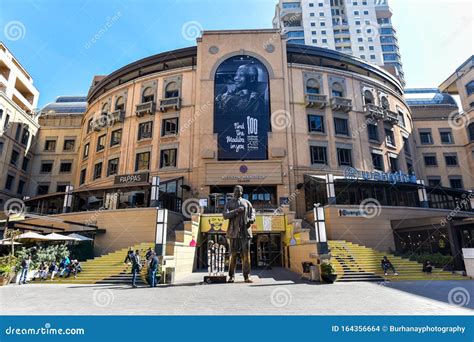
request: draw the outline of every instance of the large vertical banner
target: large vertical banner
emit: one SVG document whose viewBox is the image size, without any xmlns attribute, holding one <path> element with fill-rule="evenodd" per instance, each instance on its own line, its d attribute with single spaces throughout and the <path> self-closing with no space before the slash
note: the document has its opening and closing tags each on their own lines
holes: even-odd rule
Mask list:
<svg viewBox="0 0 474 342">
<path fill-rule="evenodd" d="M 226 60 L 218 67 L 215 77 L 214 132 L 218 134 L 218 160 L 258 160 L 267 159 L 268 132 L 270 125 L 269 121 L 270 115 L 268 73 L 264 65 L 256 59 L 249 56 L 242 55 L 232 57 Z"/>
</svg>

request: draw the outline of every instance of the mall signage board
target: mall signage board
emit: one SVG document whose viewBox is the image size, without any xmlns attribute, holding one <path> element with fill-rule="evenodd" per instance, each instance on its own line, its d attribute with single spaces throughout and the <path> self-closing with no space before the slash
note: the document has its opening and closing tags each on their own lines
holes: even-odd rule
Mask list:
<svg viewBox="0 0 474 342">
<path fill-rule="evenodd" d="M 149 174 L 150 173 L 140 173 L 136 174 L 131 174 L 119 175 L 115 176 L 114 183 L 115 184 L 127 184 L 140 183 L 144 183 L 148 182 Z"/>
<path fill-rule="evenodd" d="M 344 178 L 348 180 L 355 181 L 359 180 L 374 181 L 387 182 L 394 185 L 398 183 L 408 183 L 417 184 L 416 174 L 405 174 L 400 171 L 392 172 L 389 173 L 380 171 L 364 171 L 349 167 L 345 169 L 344 174 Z"/>
</svg>

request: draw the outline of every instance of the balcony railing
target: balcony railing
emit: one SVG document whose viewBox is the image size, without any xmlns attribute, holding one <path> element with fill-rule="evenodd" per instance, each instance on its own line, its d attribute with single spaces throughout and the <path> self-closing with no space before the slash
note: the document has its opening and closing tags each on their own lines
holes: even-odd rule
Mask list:
<svg viewBox="0 0 474 342">
<path fill-rule="evenodd" d="M 92 121 L 91 126 L 92 129 L 96 131 L 100 131 L 101 130 L 108 125 L 109 119 L 109 114 L 107 113 L 102 113 L 100 117 Z"/>
<path fill-rule="evenodd" d="M 181 98 L 179 97 L 175 97 L 171 98 L 168 98 L 160 100 L 160 111 L 164 112 L 165 111 L 170 108 L 175 110 L 179 110 L 181 106 Z"/>
<path fill-rule="evenodd" d="M 146 114 L 154 114 L 155 112 L 155 102 L 153 101 L 148 101 L 150 102 L 145 102 L 141 104 L 136 105 L 136 115 L 138 116 L 142 116 Z"/>
<path fill-rule="evenodd" d="M 352 99 L 341 97 L 332 97 L 330 100 L 330 104 L 332 109 L 334 110 L 338 110 L 346 112 L 348 112 L 352 110 Z"/>
<path fill-rule="evenodd" d="M 327 99 L 327 95 L 311 94 L 307 94 L 306 93 L 305 98 L 306 107 L 315 108 L 320 108 L 320 109 L 324 108 L 327 104 L 328 103 Z"/>
<path fill-rule="evenodd" d="M 398 117 L 398 113 L 389 110 L 385 110 L 384 112 L 384 116 L 383 121 L 389 122 L 389 123 L 393 124 L 397 124 L 399 121 Z"/>
<path fill-rule="evenodd" d="M 112 123 L 118 122 L 122 122 L 124 121 L 125 113 L 123 110 L 116 110 L 110 114 L 111 116 L 111 120 L 114 122 Z"/>
<path fill-rule="evenodd" d="M 364 106 L 364 110 L 366 113 L 366 117 L 370 117 L 375 120 L 382 119 L 384 118 L 385 114 L 384 115 L 385 110 L 381 107 L 373 104 L 367 104 Z"/>
</svg>

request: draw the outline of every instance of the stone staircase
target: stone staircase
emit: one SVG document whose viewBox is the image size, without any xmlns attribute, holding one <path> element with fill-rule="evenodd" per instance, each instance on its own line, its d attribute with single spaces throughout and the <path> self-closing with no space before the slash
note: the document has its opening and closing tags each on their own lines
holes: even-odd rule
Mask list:
<svg viewBox="0 0 474 342">
<path fill-rule="evenodd" d="M 389 254 L 377 251 L 373 249 L 343 240 L 333 240 L 328 242 L 329 247 L 331 254 L 331 263 L 339 276 L 336 281 L 341 282 L 368 281 L 375 281 L 428 280 L 465 280 L 470 279 L 459 274 L 445 271 L 434 268 L 430 276 L 422 271 L 422 264 L 417 262 Z M 395 276 L 390 272 L 386 277 L 381 267 L 381 261 L 384 255 L 391 261 L 399 275 Z"/>
<path fill-rule="evenodd" d="M 105 255 L 81 262 L 82 272 L 78 273 L 77 278 L 73 276 L 66 278 L 60 278 L 57 274 L 53 281 L 49 280 L 44 281 L 36 280 L 35 283 L 60 284 L 108 284 L 127 284 L 132 285 L 131 264 L 124 264 L 124 260 L 127 254 L 129 248 L 124 248 Z M 142 243 L 132 246 L 133 250 L 139 250 L 142 263 L 144 263 L 146 251 L 149 247 L 153 248 L 155 244 L 151 243 Z M 137 285 L 145 285 L 146 273 L 146 267 L 143 267 L 139 277 L 137 277 Z"/>
</svg>

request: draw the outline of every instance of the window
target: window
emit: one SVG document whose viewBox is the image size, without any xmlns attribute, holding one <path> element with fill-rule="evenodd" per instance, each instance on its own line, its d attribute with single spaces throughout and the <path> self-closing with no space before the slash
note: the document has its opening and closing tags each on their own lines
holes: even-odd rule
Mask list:
<svg viewBox="0 0 474 342">
<path fill-rule="evenodd" d="M 467 96 L 469 96 L 474 93 L 474 80 L 466 84 L 466 87 L 465 85 Z"/>
<path fill-rule="evenodd" d="M 360 25 L 360 21 L 355 21 L 355 25 Z"/>
<path fill-rule="evenodd" d="M 165 94 L 165 98 L 168 98 L 179 97 L 179 90 L 178 83 L 176 82 L 170 82 L 166 87 Z"/>
<path fill-rule="evenodd" d="M 379 135 L 378 126 L 374 124 L 367 124 L 367 127 L 369 140 L 377 141 L 378 143 L 379 139 Z"/>
<path fill-rule="evenodd" d="M 359 11 L 354 11 L 354 15 L 359 15 Z"/>
<path fill-rule="evenodd" d="M 76 140 L 70 139 L 66 139 L 65 141 L 64 139 L 63 151 L 74 151 L 75 141 Z"/>
<path fill-rule="evenodd" d="M 359 41 L 357 42 L 363 42 L 363 38 L 358 37 L 360 38 L 356 39 Z"/>
<path fill-rule="evenodd" d="M 469 139 L 470 141 L 474 141 L 474 122 L 473 122 L 468 125 L 468 131 Z"/>
<path fill-rule="evenodd" d="M 28 144 L 29 137 L 30 135 L 29 130 L 27 126 L 25 126 L 23 130 L 21 140 L 21 144 L 26 145 Z"/>
<path fill-rule="evenodd" d="M 7 190 L 11 190 L 14 182 L 15 177 L 11 175 L 7 175 L 5 186 L 6 191 Z"/>
<path fill-rule="evenodd" d="M 17 191 L 18 194 L 23 194 L 24 190 L 24 188 L 25 184 L 26 184 L 24 180 L 19 180 Z"/>
<path fill-rule="evenodd" d="M 403 146 L 405 154 L 407 155 L 411 155 L 410 145 L 409 143 L 409 139 L 406 137 L 402 137 L 403 142 Z"/>
<path fill-rule="evenodd" d="M 88 120 L 87 129 L 87 133 L 89 133 L 93 130 L 92 129 L 93 118 L 92 118 Z"/>
<path fill-rule="evenodd" d="M 146 170 L 150 169 L 149 168 L 150 160 L 150 152 L 145 152 L 141 153 L 138 153 L 136 156 L 135 167 L 135 171 Z"/>
<path fill-rule="evenodd" d="M 359 51 L 364 51 L 364 47 L 363 46 L 359 46 Z"/>
<path fill-rule="evenodd" d="M 119 111 L 125 111 L 125 103 L 124 98 L 123 96 L 119 96 L 116 101 L 115 104 L 115 111 L 121 110 Z"/>
<path fill-rule="evenodd" d="M 308 115 L 308 131 L 311 132 L 325 133 L 324 125 L 323 116 L 315 115 Z"/>
<path fill-rule="evenodd" d="M 38 185 L 37 190 L 37 195 L 44 195 L 48 193 L 49 189 L 49 184 L 41 184 L 43 185 Z"/>
<path fill-rule="evenodd" d="M 363 11 L 364 15 L 368 15 L 369 13 L 369 11 L 364 11 L 364 13 Z"/>
<path fill-rule="evenodd" d="M 371 154 L 372 158 L 373 168 L 376 170 L 384 171 L 383 155 L 377 153 L 373 153 Z"/>
<path fill-rule="evenodd" d="M 316 44 L 317 43 L 317 39 L 312 39 L 312 43 Z"/>
<path fill-rule="evenodd" d="M 108 161 L 107 176 L 116 175 L 118 172 L 119 158 L 115 158 Z"/>
<path fill-rule="evenodd" d="M 352 166 L 352 160 L 351 153 L 351 149 L 337 148 L 337 152 L 338 162 L 339 166 Z"/>
<path fill-rule="evenodd" d="M 332 85 L 331 90 L 332 97 L 343 97 L 344 95 L 344 90 L 342 84 L 338 82 L 334 82 Z"/>
<path fill-rule="evenodd" d="M 2 141 L 0 141 L 0 155 L 4 154 L 3 153 L 4 146 L 4 142 Z"/>
<path fill-rule="evenodd" d="M 80 173 L 80 177 L 79 184 L 81 185 L 85 183 L 86 175 L 86 169 L 82 169 Z"/>
<path fill-rule="evenodd" d="M 10 116 L 8 113 L 5 118 L 4 127 L 5 132 L 7 129 L 8 131 L 9 125 Z"/>
<path fill-rule="evenodd" d="M 149 138 L 153 137 L 152 136 L 152 121 L 148 121 L 150 122 L 140 123 L 139 125 L 138 136 L 138 140 Z"/>
<path fill-rule="evenodd" d="M 314 3 L 309 3 L 309 7 L 314 7 Z"/>
<path fill-rule="evenodd" d="M 391 172 L 397 172 L 399 170 L 398 163 L 398 159 L 394 157 L 389 157 L 390 168 Z"/>
<path fill-rule="evenodd" d="M 154 92 L 152 88 L 150 87 L 146 87 L 148 88 L 145 88 L 142 94 L 142 103 L 149 102 L 155 101 L 154 100 Z"/>
<path fill-rule="evenodd" d="M 104 135 L 98 137 L 96 151 L 101 151 L 105 149 L 106 137 L 105 133 Z"/>
<path fill-rule="evenodd" d="M 425 166 L 429 167 L 430 166 L 437 166 L 437 160 L 436 155 L 424 155 L 424 160 Z"/>
<path fill-rule="evenodd" d="M 310 151 L 311 163 L 314 164 L 323 164 L 327 165 L 327 152 L 326 147 L 318 146 L 310 146 Z"/>
<path fill-rule="evenodd" d="M 110 146 L 112 147 L 121 144 L 122 130 L 123 129 L 117 129 L 119 130 L 112 131 L 111 136 Z"/>
<path fill-rule="evenodd" d="M 365 55 L 360 55 L 361 60 L 362 59 L 365 59 Z"/>
<path fill-rule="evenodd" d="M 346 119 L 338 118 L 334 118 L 335 132 L 338 135 L 342 135 L 349 136 L 348 120 Z"/>
<path fill-rule="evenodd" d="M 17 127 L 15 134 L 15 140 L 18 141 L 19 141 L 22 128 L 22 125 L 20 124 L 18 124 Z"/>
<path fill-rule="evenodd" d="M 428 186 L 433 187 L 441 186 L 441 179 L 439 178 L 428 178 Z"/>
<path fill-rule="evenodd" d="M 70 184 L 57 184 L 56 191 L 56 192 L 61 193 L 67 192 L 66 191 L 66 187 Z"/>
<path fill-rule="evenodd" d="M 403 112 L 399 111 L 398 112 L 398 118 L 400 126 L 405 127 L 406 127 L 405 117 Z"/>
<path fill-rule="evenodd" d="M 363 94 L 364 100 L 364 104 L 366 105 L 370 104 L 374 104 L 374 97 L 371 91 L 369 90 L 365 90 Z"/>
<path fill-rule="evenodd" d="M 389 102 L 387 98 L 388 97 L 382 96 L 380 100 L 381 100 L 381 104 L 382 108 L 388 110 L 389 108 Z"/>
<path fill-rule="evenodd" d="M 458 164 L 457 155 L 455 154 L 444 155 L 445 159 L 445 161 L 447 166 L 458 166 Z"/>
<path fill-rule="evenodd" d="M 26 157 L 24 157 L 22 163 L 22 170 L 26 172 L 28 171 L 28 168 L 30 159 Z"/>
<path fill-rule="evenodd" d="M 413 162 L 409 159 L 406 160 L 407 172 L 408 174 L 412 174 L 416 173 L 414 171 Z"/>
<path fill-rule="evenodd" d="M 313 27 L 317 26 L 316 25 L 314 22 L 312 22 L 309 24 Z"/>
<path fill-rule="evenodd" d="M 83 155 L 83 159 L 88 158 L 89 154 L 89 145 L 90 147 L 89 143 L 88 143 L 84 145 Z"/>
<path fill-rule="evenodd" d="M 177 149 L 168 149 L 164 150 L 161 150 L 160 157 L 160 168 L 167 167 L 176 167 L 176 159 Z"/>
<path fill-rule="evenodd" d="M 376 56 L 374 55 L 370 55 L 371 60 L 372 59 L 376 59 Z"/>
<path fill-rule="evenodd" d="M 12 150 L 11 158 L 10 160 L 10 164 L 14 166 L 18 166 L 17 165 L 19 158 L 20 155 L 18 151 Z"/>
<path fill-rule="evenodd" d="M 312 33 L 311 31 L 312 35 L 316 35 L 317 33 L 317 31 L 312 31 Z"/>
<path fill-rule="evenodd" d="M 178 118 L 170 118 L 166 119 L 163 119 L 162 124 L 162 136 L 168 136 L 177 135 L 178 131 Z"/>
<path fill-rule="evenodd" d="M 95 164 L 94 168 L 93 179 L 94 180 L 101 178 L 102 170 L 102 162 L 98 162 L 100 163 Z"/>
<path fill-rule="evenodd" d="M 432 135 L 431 137 L 431 132 L 421 132 L 419 133 L 420 137 L 420 140 L 421 144 L 433 144 Z"/>
<path fill-rule="evenodd" d="M 322 30 L 321 33 L 322 35 L 326 35 L 326 31 L 324 30 Z"/>
<path fill-rule="evenodd" d="M 45 143 L 44 151 L 50 152 L 54 152 L 56 148 L 56 140 L 46 140 Z"/>
<path fill-rule="evenodd" d="M 47 161 L 49 162 L 42 162 L 40 170 L 41 173 L 51 173 L 53 168 L 53 162 Z"/>
<path fill-rule="evenodd" d="M 450 177 L 449 181 L 450 183 L 451 188 L 461 189 L 463 188 L 462 179 L 461 177 Z"/>
<path fill-rule="evenodd" d="M 393 131 L 390 129 L 385 129 L 386 140 L 386 144 L 389 146 L 394 147 L 396 146 L 395 141 L 395 137 Z"/>
<path fill-rule="evenodd" d="M 320 26 L 323 27 L 325 26 L 325 22 L 320 22 Z"/>
<path fill-rule="evenodd" d="M 60 173 L 70 173 L 72 168 L 72 162 L 61 162 L 60 167 Z"/>
<path fill-rule="evenodd" d="M 311 78 L 307 80 L 306 85 L 306 93 L 309 94 L 319 94 L 320 92 L 320 87 L 319 82 L 315 79 Z"/>
<path fill-rule="evenodd" d="M 453 142 L 452 132 L 450 131 L 440 131 L 440 138 L 442 143 L 445 144 L 452 144 Z"/>
<path fill-rule="evenodd" d="M 327 43 L 327 39 L 324 39 L 323 37 L 322 42 L 323 43 Z"/>
</svg>

